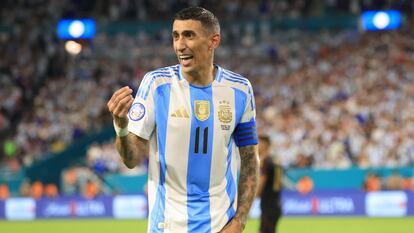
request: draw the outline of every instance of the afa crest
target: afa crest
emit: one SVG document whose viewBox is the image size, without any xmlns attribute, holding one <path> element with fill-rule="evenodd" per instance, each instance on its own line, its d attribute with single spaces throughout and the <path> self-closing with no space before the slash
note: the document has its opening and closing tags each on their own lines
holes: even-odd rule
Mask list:
<svg viewBox="0 0 414 233">
<path fill-rule="evenodd" d="M 194 109 L 196 118 L 201 121 L 204 121 L 208 119 L 210 115 L 210 105 L 209 101 L 203 100 L 196 100 L 194 103 Z"/>
<path fill-rule="evenodd" d="M 224 101 L 220 101 L 219 104 L 218 119 L 219 117 L 220 122 L 225 123 L 230 123 L 232 120 L 232 114 L 231 107 L 229 103 L 230 102 Z"/>
</svg>

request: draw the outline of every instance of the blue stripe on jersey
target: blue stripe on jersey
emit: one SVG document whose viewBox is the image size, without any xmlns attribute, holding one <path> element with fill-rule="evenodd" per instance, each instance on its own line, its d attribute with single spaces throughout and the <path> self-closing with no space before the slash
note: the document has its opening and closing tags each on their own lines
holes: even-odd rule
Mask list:
<svg viewBox="0 0 414 233">
<path fill-rule="evenodd" d="M 159 68 L 154 71 L 168 71 L 169 73 L 169 68 L 171 67 L 162 67 L 164 68 Z"/>
<path fill-rule="evenodd" d="M 247 79 L 242 76 L 237 74 L 235 76 L 234 74 L 236 73 L 231 73 L 227 70 L 226 69 L 223 73 L 226 77 L 235 81 L 237 81 L 246 85 L 249 83 Z"/>
<path fill-rule="evenodd" d="M 228 145 L 227 165 L 226 178 L 226 183 L 227 183 L 226 187 L 226 191 L 229 198 L 229 207 L 227 211 L 227 215 L 229 220 L 232 219 L 235 214 L 235 211 L 233 207 L 236 195 L 236 187 L 234 178 L 232 172 L 232 165 L 231 167 L 232 159 L 232 138 L 230 138 Z"/>
<path fill-rule="evenodd" d="M 243 84 L 243 85 L 247 86 L 249 85 L 241 80 L 234 79 L 230 77 L 228 77 L 228 76 L 224 74 L 223 77 L 224 79 L 232 82 Z"/>
<path fill-rule="evenodd" d="M 152 73 L 151 72 L 147 73 L 144 77 L 143 82 L 142 80 L 142 85 L 140 86 L 139 95 L 142 99 L 144 97 L 144 93 L 148 90 L 150 89 L 150 85 L 149 84 L 153 78 Z"/>
<path fill-rule="evenodd" d="M 146 85 L 146 82 L 148 82 L 148 78 L 149 74 L 148 72 L 147 75 L 146 73 L 142 80 L 138 91 L 137 96 L 141 97 Z"/>
<path fill-rule="evenodd" d="M 253 92 L 250 82 L 247 79 L 240 75 L 235 73 L 228 70 L 225 70 L 223 74 L 224 74 L 224 79 L 234 82 L 243 84 L 248 87 L 248 92 L 251 97 L 250 99 L 251 109 L 254 110 L 255 108 Z"/>
<path fill-rule="evenodd" d="M 239 74 L 231 71 L 230 70 L 226 70 L 226 72 L 234 76 L 239 77 L 243 79 L 247 79 L 246 78 Z"/>
<path fill-rule="evenodd" d="M 156 193 L 156 199 L 153 208 L 152 208 L 150 232 L 164 232 L 164 229 L 158 229 L 158 223 L 165 223 L 165 218 L 164 214 L 165 208 L 165 183 L 166 169 L 165 152 L 166 138 L 169 110 L 170 94 L 171 84 L 165 84 L 158 87 L 155 92 L 154 95 L 155 108 L 157 111 L 155 115 L 157 128 L 157 132 L 158 138 L 157 138 L 160 173 L 160 178 Z"/>
<path fill-rule="evenodd" d="M 236 126 L 240 123 L 241 119 L 246 107 L 247 95 L 246 93 L 236 88 L 231 88 L 234 90 L 235 100 L 235 113 L 236 111 L 235 126 Z"/>
<path fill-rule="evenodd" d="M 187 201 L 188 223 L 188 233 L 211 233 L 210 197 L 209 190 L 212 152 L 212 148 L 214 128 L 214 115 L 212 95 L 212 86 L 201 88 L 195 87 L 190 85 L 190 98 L 192 111 L 191 128 L 191 133 L 189 153 L 187 177 Z M 195 101 L 197 100 L 208 101 L 210 114 L 207 120 L 201 121 L 196 118 L 196 110 Z"/>
<path fill-rule="evenodd" d="M 156 76 L 164 76 L 171 77 L 171 73 L 168 71 L 156 71 L 158 70 L 151 72 L 150 74 L 155 77 Z"/>
<path fill-rule="evenodd" d="M 145 84 L 148 86 L 145 86 L 145 92 L 143 92 L 141 98 L 143 98 L 145 101 L 148 96 L 150 89 L 150 88 L 156 79 L 159 78 L 165 77 L 166 78 L 172 78 L 172 76 L 170 72 L 164 72 L 154 71 L 150 73 L 150 79 L 149 84 Z"/>
</svg>

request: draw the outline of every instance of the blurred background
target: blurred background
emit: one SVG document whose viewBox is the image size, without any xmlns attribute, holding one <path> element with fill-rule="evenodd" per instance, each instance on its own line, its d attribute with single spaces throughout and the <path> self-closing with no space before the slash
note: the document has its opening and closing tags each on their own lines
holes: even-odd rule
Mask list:
<svg viewBox="0 0 414 233">
<path fill-rule="evenodd" d="M 272 141 L 271 155 L 284 167 L 287 182 L 283 197 L 283 216 L 346 216 L 401 217 L 414 215 L 414 62 L 413 1 L 373 0 L 228 0 L 169 0 L 165 1 L 133 0 L 5 0 L 0 2 L 0 230 L 5 220 L 97 218 L 145 219 L 147 212 L 146 195 L 147 168 L 145 163 L 133 169 L 127 169 L 122 163 L 114 146 L 114 129 L 106 104 L 113 92 L 126 84 L 136 91 L 144 74 L 153 69 L 176 64 L 170 33 L 173 14 L 184 7 L 195 5 L 203 6 L 218 16 L 222 29 L 222 42 L 216 53 L 216 64 L 246 76 L 251 81 L 255 91 L 258 129 L 260 133 L 269 135 Z M 257 202 L 252 211 L 252 219 L 261 215 Z"/>
</svg>

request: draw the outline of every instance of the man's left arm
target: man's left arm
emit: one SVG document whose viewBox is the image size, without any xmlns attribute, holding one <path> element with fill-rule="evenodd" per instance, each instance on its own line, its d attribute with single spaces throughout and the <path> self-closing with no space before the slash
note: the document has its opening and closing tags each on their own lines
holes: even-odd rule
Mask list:
<svg viewBox="0 0 414 233">
<path fill-rule="evenodd" d="M 240 222 L 244 228 L 251 206 L 254 200 L 257 189 L 259 176 L 259 166 L 258 145 L 251 145 L 239 148 L 241 161 L 241 166 L 239 182 L 238 187 L 238 205 L 234 219 Z"/>
<path fill-rule="evenodd" d="M 250 209 L 255 197 L 257 189 L 259 176 L 259 166 L 258 145 L 250 145 L 239 148 L 241 161 L 241 165 L 240 176 L 238 186 L 238 192 L 237 209 L 234 217 L 226 226 L 221 232 L 222 233 L 232 232 L 233 233 L 239 233 L 243 232 L 244 227 L 246 223 Z"/>
<path fill-rule="evenodd" d="M 240 175 L 238 184 L 237 199 L 237 209 L 235 214 L 231 221 L 219 232 L 222 233 L 242 233 L 246 223 L 250 209 L 256 195 L 259 179 L 259 169 L 258 140 L 256 129 L 255 114 L 255 104 L 253 90 L 250 82 L 246 79 L 248 85 L 245 93 L 247 96 L 245 103 L 244 111 L 242 116 L 234 131 L 234 139 L 236 144 L 239 149 L 241 161 Z"/>
</svg>

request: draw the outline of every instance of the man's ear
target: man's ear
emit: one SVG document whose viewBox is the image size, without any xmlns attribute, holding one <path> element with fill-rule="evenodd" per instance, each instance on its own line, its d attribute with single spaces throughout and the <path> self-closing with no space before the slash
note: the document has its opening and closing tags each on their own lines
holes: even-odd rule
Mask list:
<svg viewBox="0 0 414 233">
<path fill-rule="evenodd" d="M 221 39 L 221 37 L 219 33 L 214 33 L 211 38 L 209 45 L 210 49 L 215 49 L 219 46 Z"/>
</svg>

